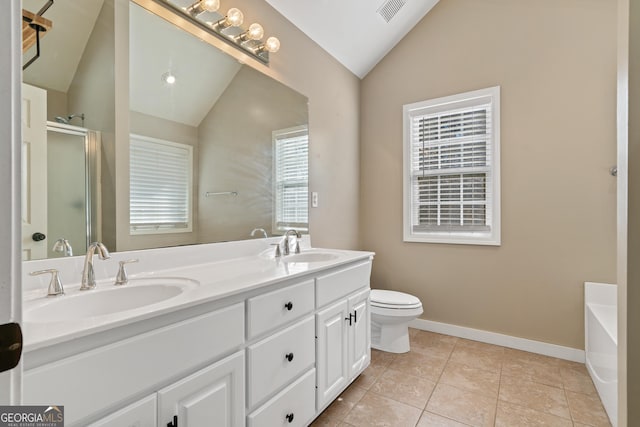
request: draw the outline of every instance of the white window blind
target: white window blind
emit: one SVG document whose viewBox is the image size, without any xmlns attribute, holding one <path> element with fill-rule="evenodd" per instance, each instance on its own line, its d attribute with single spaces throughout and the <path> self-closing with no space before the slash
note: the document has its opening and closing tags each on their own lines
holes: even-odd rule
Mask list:
<svg viewBox="0 0 640 427">
<path fill-rule="evenodd" d="M 308 130 L 306 126 L 286 129 L 273 132 L 274 154 L 275 213 L 274 218 L 274 232 L 281 232 L 288 229 L 295 229 L 301 231 L 308 231 Z"/>
<path fill-rule="evenodd" d="M 499 87 L 405 106 L 405 170 L 407 182 L 405 189 L 405 241 L 431 241 L 438 242 L 499 244 L 499 130 L 498 124 Z"/>
<path fill-rule="evenodd" d="M 131 234 L 140 234 L 182 232 L 189 232 L 192 228 L 192 211 L 191 207 L 192 181 L 192 146 L 135 135 L 131 135 L 130 148 L 130 230 Z"/>
</svg>

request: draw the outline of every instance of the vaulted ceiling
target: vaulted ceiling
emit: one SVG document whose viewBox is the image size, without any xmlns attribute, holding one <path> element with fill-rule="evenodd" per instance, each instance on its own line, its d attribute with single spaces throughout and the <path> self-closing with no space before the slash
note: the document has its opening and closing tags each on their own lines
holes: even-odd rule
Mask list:
<svg viewBox="0 0 640 427">
<path fill-rule="evenodd" d="M 348 69 L 361 78 L 365 76 L 436 4 L 438 0 L 318 0 L 313 1 L 291 0 L 265 0 L 308 36 L 334 57 Z"/>
</svg>

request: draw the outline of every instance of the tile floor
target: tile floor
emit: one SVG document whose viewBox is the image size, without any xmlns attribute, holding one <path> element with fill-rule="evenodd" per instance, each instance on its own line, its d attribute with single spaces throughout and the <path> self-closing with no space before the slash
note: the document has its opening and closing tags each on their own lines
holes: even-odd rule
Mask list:
<svg viewBox="0 0 640 427">
<path fill-rule="evenodd" d="M 372 363 L 355 382 L 315 420 L 312 426 L 373 427 L 481 426 L 514 427 L 526 426 L 611 427 L 608 419 L 584 365 L 535 354 L 434 333 L 410 329 L 411 349 L 409 353 L 398 355 L 372 350 Z"/>
</svg>

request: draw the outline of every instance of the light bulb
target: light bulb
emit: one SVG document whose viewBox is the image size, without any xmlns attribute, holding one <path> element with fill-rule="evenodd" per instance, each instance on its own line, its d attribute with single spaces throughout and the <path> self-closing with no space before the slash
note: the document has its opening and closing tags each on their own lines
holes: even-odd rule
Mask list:
<svg viewBox="0 0 640 427">
<path fill-rule="evenodd" d="M 254 23 L 249 26 L 247 33 L 247 38 L 251 40 L 259 40 L 263 38 L 264 34 L 264 30 L 262 26 L 258 23 Z"/>
<path fill-rule="evenodd" d="M 225 19 L 226 23 L 230 26 L 238 27 L 238 26 L 242 25 L 244 18 L 243 14 L 239 9 L 235 8 L 232 8 L 228 10 L 227 15 Z"/>
<path fill-rule="evenodd" d="M 201 0 L 200 3 L 200 8 L 208 12 L 215 12 L 219 9 L 220 5 L 220 1 L 218 0 Z"/>
<path fill-rule="evenodd" d="M 280 47 L 280 42 L 277 38 L 272 36 L 272 37 L 267 38 L 264 45 L 264 49 L 268 51 L 269 52 L 274 53 L 278 51 Z"/>
</svg>

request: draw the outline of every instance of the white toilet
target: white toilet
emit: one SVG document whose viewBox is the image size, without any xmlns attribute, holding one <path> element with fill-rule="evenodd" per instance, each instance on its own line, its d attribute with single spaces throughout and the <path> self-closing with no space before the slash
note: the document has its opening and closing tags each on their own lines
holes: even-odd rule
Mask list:
<svg viewBox="0 0 640 427">
<path fill-rule="evenodd" d="M 407 353 L 410 349 L 408 327 L 409 322 L 416 318 L 423 313 L 421 301 L 415 296 L 404 293 L 394 291 L 373 289 L 370 293 L 371 317 L 371 346 L 376 349 L 388 352 L 397 353 Z"/>
</svg>

